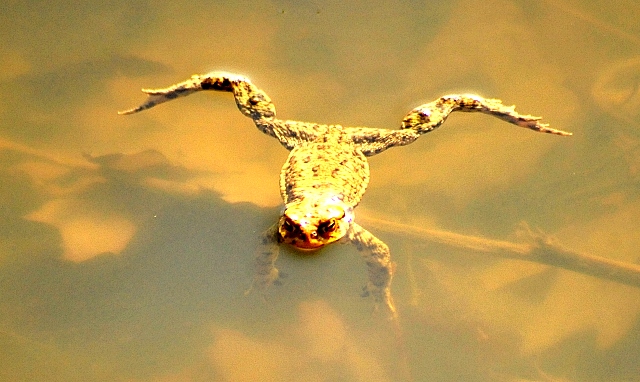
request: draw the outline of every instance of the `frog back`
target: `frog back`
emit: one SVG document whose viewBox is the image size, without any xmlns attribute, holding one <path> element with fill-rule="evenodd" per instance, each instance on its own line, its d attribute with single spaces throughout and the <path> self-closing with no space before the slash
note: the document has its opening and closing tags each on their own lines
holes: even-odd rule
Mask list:
<svg viewBox="0 0 640 382">
<path fill-rule="evenodd" d="M 292 150 L 282 170 L 280 180 L 281 193 L 286 205 L 304 200 L 314 199 L 320 203 L 324 201 L 340 201 L 352 207 L 357 205 L 365 192 L 369 179 L 369 169 L 366 157 L 352 143 L 334 142 L 313 142 L 302 144 Z"/>
</svg>

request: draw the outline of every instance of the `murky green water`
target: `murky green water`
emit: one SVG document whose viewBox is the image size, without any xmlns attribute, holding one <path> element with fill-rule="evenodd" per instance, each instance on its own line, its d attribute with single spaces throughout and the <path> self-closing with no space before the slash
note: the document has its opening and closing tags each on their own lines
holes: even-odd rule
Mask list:
<svg viewBox="0 0 640 382">
<path fill-rule="evenodd" d="M 131 0 L 106 2 L 8 2 L 0 15 L 0 214 L 0 381 L 474 381 L 640 381 L 640 293 L 639 288 L 537 263 L 506 259 L 485 238 L 527 246 L 533 242 L 523 225 L 553 237 L 567 250 L 638 265 L 640 242 L 640 6 L 635 1 L 540 1 L 363 2 L 283 1 L 157 2 Z M 483 115 L 453 114 L 442 128 L 406 147 L 393 149 L 370 159 L 372 179 L 356 219 L 390 246 L 397 268 L 392 291 L 400 314 L 399 328 L 372 313 L 373 302 L 358 295 L 366 279 L 366 267 L 353 247 L 336 245 L 305 258 L 285 249 L 277 264 L 288 277 L 266 297 L 243 294 L 251 283 L 253 254 L 261 232 L 274 222 L 279 212 L 278 174 L 288 152 L 239 113 L 230 94 L 202 93 L 126 118 L 115 113 L 142 103 L 141 87 L 161 87 L 213 70 L 244 74 L 271 96 L 281 118 L 356 126 L 396 128 L 408 110 L 447 93 L 470 92 L 516 104 L 519 112 L 541 115 L 552 127 L 574 132 L 569 138 L 532 133 Z M 469 240 L 484 240 L 485 253 L 471 249 Z M 434 232 L 454 238 L 435 241 Z"/>
</svg>

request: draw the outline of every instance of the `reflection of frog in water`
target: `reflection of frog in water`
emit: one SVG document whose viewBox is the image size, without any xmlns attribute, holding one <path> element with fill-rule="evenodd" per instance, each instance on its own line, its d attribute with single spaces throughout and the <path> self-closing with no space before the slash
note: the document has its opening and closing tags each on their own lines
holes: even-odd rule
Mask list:
<svg viewBox="0 0 640 382">
<path fill-rule="evenodd" d="M 369 179 L 368 158 L 391 147 L 406 145 L 416 140 L 419 136 L 440 126 L 452 111 L 480 112 L 489 114 L 516 125 L 538 131 L 560 135 L 570 135 L 570 133 L 552 129 L 538 122 L 540 118 L 516 113 L 513 107 L 506 107 L 498 100 L 472 96 L 448 95 L 414 109 L 404 119 L 400 130 L 393 130 L 318 124 L 276 119 L 274 106 L 269 97 L 244 77 L 220 73 L 200 75 L 165 89 L 143 91 L 149 95 L 147 102 L 138 107 L 121 113 L 130 114 L 144 110 L 166 101 L 202 90 L 231 91 L 241 112 L 252 119 L 258 128 L 266 134 L 274 137 L 291 152 L 281 172 L 280 185 L 285 207 L 279 222 L 267 231 L 257 257 L 258 273 L 253 286 L 264 288 L 278 280 L 278 272 L 274 265 L 278 254 L 278 243 L 287 243 L 304 250 L 315 249 L 344 238 L 354 243 L 365 259 L 368 267 L 369 281 L 364 290 L 364 295 L 373 294 L 377 305 L 384 304 L 391 315 L 396 316 L 390 292 L 390 286 L 394 270 L 388 247 L 380 240 L 354 222 L 354 209 L 364 194 Z"/>
</svg>

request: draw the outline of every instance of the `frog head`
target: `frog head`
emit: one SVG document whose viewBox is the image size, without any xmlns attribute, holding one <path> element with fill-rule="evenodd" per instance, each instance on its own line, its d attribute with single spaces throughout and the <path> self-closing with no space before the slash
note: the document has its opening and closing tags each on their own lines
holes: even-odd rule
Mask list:
<svg viewBox="0 0 640 382">
<path fill-rule="evenodd" d="M 303 202 L 288 205 L 281 217 L 278 224 L 278 232 L 280 241 L 295 246 L 296 248 L 308 250 L 316 249 L 340 239 L 346 234 L 353 220 L 352 208 L 340 203 L 331 203 Z"/>
</svg>

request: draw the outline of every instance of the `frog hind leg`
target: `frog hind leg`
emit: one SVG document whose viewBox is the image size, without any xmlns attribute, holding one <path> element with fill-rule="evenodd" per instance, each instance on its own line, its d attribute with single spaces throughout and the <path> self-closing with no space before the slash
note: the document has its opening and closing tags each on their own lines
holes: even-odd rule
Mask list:
<svg viewBox="0 0 640 382">
<path fill-rule="evenodd" d="M 565 136 L 573 135 L 571 133 L 550 128 L 548 124 L 539 122 L 541 118 L 529 115 L 522 115 L 516 112 L 514 106 L 504 106 L 500 100 L 494 99 L 487 99 L 473 95 L 448 95 L 413 109 L 403 120 L 400 130 L 362 128 L 349 128 L 348 130 L 362 153 L 366 156 L 372 156 L 384 151 L 391 147 L 408 145 L 416 140 L 421 135 L 434 130 L 444 123 L 449 114 L 455 111 L 472 112 L 479 112 L 493 116 L 510 123 L 536 131 Z"/>
<path fill-rule="evenodd" d="M 314 140 L 326 130 L 327 126 L 310 123 L 291 121 L 283 121 L 276 118 L 275 107 L 266 93 L 251 83 L 247 78 L 236 75 L 221 73 L 210 73 L 203 75 L 194 75 L 190 79 L 163 89 L 142 89 L 148 96 L 147 101 L 135 108 L 119 112 L 122 115 L 132 114 L 149 109 L 159 104 L 203 90 L 212 90 L 229 92 L 233 94 L 239 110 L 246 116 L 252 119 L 260 131 L 275 138 L 289 151 L 298 146 L 301 142 Z"/>
<path fill-rule="evenodd" d="M 146 102 L 139 106 L 131 109 L 119 112 L 118 114 L 124 115 L 136 113 L 153 107 L 157 105 L 177 98 L 186 96 L 202 90 L 211 90 L 233 92 L 238 107 L 243 114 L 255 120 L 260 119 L 270 119 L 275 118 L 275 107 L 265 92 L 259 89 L 246 78 L 241 76 L 223 73 L 211 73 L 203 75 L 194 75 L 190 79 L 163 89 L 142 89 L 149 97 Z"/>
<path fill-rule="evenodd" d="M 542 118 L 529 115 L 521 115 L 515 111 L 515 106 L 504 106 L 501 101 L 496 99 L 487 99 L 473 95 L 446 95 L 430 103 L 422 105 L 412 110 L 402 121 L 402 129 L 411 129 L 416 131 L 421 134 L 431 131 L 440 126 L 446 119 L 449 114 L 454 111 L 473 112 L 479 112 L 494 116 L 504 121 L 540 132 L 548 133 L 567 136 L 573 134 L 563 131 L 550 128 L 548 124 L 545 124 L 538 121 Z"/>
</svg>

